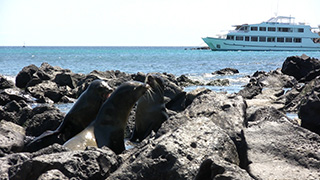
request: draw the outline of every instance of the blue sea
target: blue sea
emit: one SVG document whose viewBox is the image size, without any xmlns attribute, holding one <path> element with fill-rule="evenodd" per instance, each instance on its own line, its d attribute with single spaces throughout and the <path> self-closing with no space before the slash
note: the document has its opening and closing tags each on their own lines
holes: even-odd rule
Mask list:
<svg viewBox="0 0 320 180">
<path fill-rule="evenodd" d="M 207 87 L 217 91 L 237 92 L 250 80 L 247 76 L 252 74 L 257 71 L 269 71 L 281 68 L 284 61 L 288 56 L 302 55 L 303 54 L 320 59 L 320 52 L 286 51 L 235 51 L 219 52 L 207 50 L 191 50 L 192 47 L 23 47 L 0 47 L 0 74 L 10 77 L 13 79 L 23 67 L 33 64 L 40 66 L 44 61 L 51 65 L 69 69 L 75 73 L 82 73 L 87 74 L 94 70 L 104 71 L 109 70 L 119 70 L 123 72 L 132 73 L 142 72 L 147 73 L 151 72 L 170 73 L 176 76 L 185 75 L 192 79 L 207 82 L 214 79 L 221 78 L 230 80 L 230 86 L 222 87 Z M 238 69 L 240 73 L 232 76 L 214 76 L 210 73 L 228 67 Z M 191 90 L 197 87 L 186 87 L 186 91 Z"/>
</svg>

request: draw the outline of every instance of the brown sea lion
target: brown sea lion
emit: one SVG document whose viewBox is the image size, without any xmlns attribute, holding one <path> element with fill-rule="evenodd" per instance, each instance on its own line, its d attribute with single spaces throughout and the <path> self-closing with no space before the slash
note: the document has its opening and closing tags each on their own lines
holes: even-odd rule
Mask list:
<svg viewBox="0 0 320 180">
<path fill-rule="evenodd" d="M 168 119 L 168 115 L 165 107 L 164 98 L 164 82 L 161 77 L 154 74 L 148 74 L 146 78 L 145 83 L 149 84 L 151 88 L 148 91 L 145 95 L 141 97 L 138 101 L 135 117 L 135 127 L 131 136 L 130 141 L 136 141 L 138 138 L 140 142 L 147 137 L 152 131 L 157 132 L 160 127 L 162 123 Z"/>
<path fill-rule="evenodd" d="M 126 127 L 128 118 L 131 110 L 134 105 L 139 98 L 146 92 L 149 87 L 147 84 L 135 81 L 131 81 L 122 84 L 117 88 L 102 106 L 95 120 L 86 128 L 81 132 L 74 137 L 67 141 L 64 145 L 66 147 L 73 150 L 83 150 L 89 146 L 93 146 L 98 147 L 107 146 L 117 154 L 121 153 L 125 149 L 124 140 L 124 131 Z"/>
<path fill-rule="evenodd" d="M 113 89 L 108 86 L 107 82 L 100 80 L 94 80 L 88 87 L 81 95 L 73 106 L 70 110 L 66 115 L 63 121 L 57 129 L 53 131 L 47 131 L 42 134 L 38 137 L 37 137 L 25 146 L 25 151 L 33 152 L 50 145 L 54 143 L 62 144 L 80 132 L 88 126 L 96 117 L 100 108 L 105 101 L 110 95 L 112 93 Z"/>
</svg>

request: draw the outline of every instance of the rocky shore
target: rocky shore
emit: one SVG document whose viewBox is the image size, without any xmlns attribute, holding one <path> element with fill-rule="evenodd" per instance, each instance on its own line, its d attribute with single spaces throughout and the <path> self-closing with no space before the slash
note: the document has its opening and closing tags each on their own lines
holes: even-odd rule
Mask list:
<svg viewBox="0 0 320 180">
<path fill-rule="evenodd" d="M 250 81 L 239 92 L 231 94 L 220 92 L 216 92 L 203 88 L 197 89 L 187 93 L 182 89 L 187 86 L 198 85 L 210 85 L 229 84 L 223 80 L 211 84 L 204 84 L 194 81 L 183 75 L 178 77 L 168 73 L 157 73 L 164 79 L 165 85 L 164 95 L 169 118 L 162 125 L 158 132 L 154 132 L 143 141 L 135 144 L 128 144 L 133 146 L 117 156 L 109 147 L 98 148 L 90 147 L 83 151 L 72 151 L 58 144 L 54 144 L 48 147 L 32 153 L 24 151 L 24 145 L 35 137 L 47 130 L 55 130 L 63 120 L 65 114 L 55 107 L 55 103 L 71 103 L 75 101 L 94 79 L 100 79 L 105 81 L 114 88 L 129 80 L 143 81 L 146 75 L 142 73 L 130 74 L 118 71 L 93 71 L 88 74 L 80 74 L 44 63 L 39 67 L 32 65 L 23 68 L 18 74 L 15 83 L 0 75 L 0 179 L 100 179 L 194 179 L 198 180 L 215 179 L 269 179 L 320 179 L 320 60 L 303 55 L 289 57 L 285 59 L 282 67 L 269 72 L 259 71 L 250 76 Z M 134 107 L 130 116 L 125 134 L 126 138 L 130 137 L 134 124 Z M 237 70 L 225 68 L 213 74 L 237 73 Z M 298 118 L 292 119 L 286 116 L 287 112 L 298 114 Z"/>
</svg>

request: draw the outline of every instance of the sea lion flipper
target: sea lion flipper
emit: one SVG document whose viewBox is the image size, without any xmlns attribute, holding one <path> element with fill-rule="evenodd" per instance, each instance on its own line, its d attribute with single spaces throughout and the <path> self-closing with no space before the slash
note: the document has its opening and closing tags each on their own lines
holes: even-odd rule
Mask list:
<svg viewBox="0 0 320 180">
<path fill-rule="evenodd" d="M 30 142 L 25 145 L 24 150 L 24 151 L 29 152 L 34 152 L 39 150 L 43 148 L 53 144 L 56 143 L 61 144 L 63 143 L 61 139 L 56 135 L 59 132 L 55 131 L 46 131 L 43 133 L 38 137 L 37 137 Z"/>
</svg>

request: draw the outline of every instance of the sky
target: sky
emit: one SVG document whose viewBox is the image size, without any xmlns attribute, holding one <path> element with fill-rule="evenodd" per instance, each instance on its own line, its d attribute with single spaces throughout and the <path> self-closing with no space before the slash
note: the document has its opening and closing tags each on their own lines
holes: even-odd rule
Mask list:
<svg viewBox="0 0 320 180">
<path fill-rule="evenodd" d="M 276 15 L 289 16 L 296 17 L 296 22 L 305 22 L 316 27 L 320 24 L 320 15 L 319 10 L 320 4 L 320 0 L 200 0 L 0 0 L 0 46 L 21 46 L 24 44 L 27 46 L 203 46 L 205 45 L 201 37 L 213 36 L 227 30 L 232 30 L 232 25 L 248 23 L 259 23 L 267 20 Z"/>
</svg>

